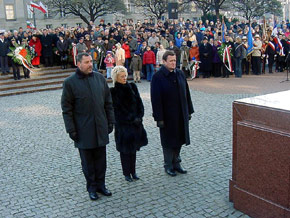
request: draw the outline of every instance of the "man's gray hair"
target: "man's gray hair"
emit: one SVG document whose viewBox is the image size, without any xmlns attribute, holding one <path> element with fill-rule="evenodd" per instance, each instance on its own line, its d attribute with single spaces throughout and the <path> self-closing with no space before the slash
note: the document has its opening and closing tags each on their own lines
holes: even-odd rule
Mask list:
<svg viewBox="0 0 290 218">
<path fill-rule="evenodd" d="M 91 55 L 85 52 L 82 53 L 79 53 L 77 56 L 77 62 L 81 62 L 83 57 L 83 56 L 87 57 Z"/>
<path fill-rule="evenodd" d="M 115 66 L 112 71 L 112 78 L 114 86 L 115 84 L 116 83 L 118 74 L 122 73 L 120 72 L 125 72 L 128 77 L 128 74 L 127 69 L 123 66 Z"/>
</svg>

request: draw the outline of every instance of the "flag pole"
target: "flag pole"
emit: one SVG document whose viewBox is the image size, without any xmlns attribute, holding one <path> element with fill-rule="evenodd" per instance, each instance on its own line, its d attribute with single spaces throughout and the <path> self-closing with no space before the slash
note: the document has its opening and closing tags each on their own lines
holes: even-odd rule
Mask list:
<svg viewBox="0 0 290 218">
<path fill-rule="evenodd" d="M 35 12 L 35 8 L 33 8 L 33 16 L 34 26 L 36 29 L 36 23 Z"/>
</svg>

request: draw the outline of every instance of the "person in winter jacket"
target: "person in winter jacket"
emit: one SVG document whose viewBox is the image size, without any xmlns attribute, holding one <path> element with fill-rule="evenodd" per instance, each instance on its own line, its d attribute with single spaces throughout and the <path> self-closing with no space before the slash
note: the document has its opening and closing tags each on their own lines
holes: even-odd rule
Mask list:
<svg viewBox="0 0 290 218">
<path fill-rule="evenodd" d="M 32 38 L 29 43 L 29 46 L 33 48 L 35 51 L 36 56 L 33 58 L 31 64 L 36 67 L 39 68 L 40 63 L 40 59 L 42 47 L 40 40 L 36 35 L 33 35 Z"/>
<path fill-rule="evenodd" d="M 133 73 L 134 82 L 136 83 L 136 82 L 140 83 L 141 82 L 140 79 L 140 72 L 142 69 L 142 60 L 138 52 L 135 52 L 133 57 L 132 58 L 130 66 L 130 68 Z"/>
<path fill-rule="evenodd" d="M 126 181 L 131 182 L 134 180 L 138 180 L 139 178 L 136 173 L 136 152 L 140 150 L 141 147 L 147 145 L 148 143 L 147 135 L 142 123 L 142 121 L 144 114 L 144 108 L 143 103 L 136 85 L 133 83 L 128 83 L 127 78 L 128 74 L 126 68 L 122 66 L 116 66 L 112 72 L 113 83 L 114 87 L 110 89 L 113 102 L 113 105 L 116 123 L 115 124 L 115 135 L 116 149 L 120 152 L 120 156 L 123 174 Z"/>
<path fill-rule="evenodd" d="M 116 44 L 115 58 L 116 66 L 124 66 L 125 60 L 125 51 L 122 47 L 121 49 L 121 44 L 119 43 Z"/>
<path fill-rule="evenodd" d="M 236 40 L 236 42 L 234 46 L 235 51 L 234 52 L 235 65 L 235 69 L 234 74 L 235 72 L 235 77 L 242 77 L 242 61 L 243 57 L 246 52 L 245 48 L 244 48 L 240 37 L 237 37 Z"/>
<path fill-rule="evenodd" d="M 131 56 L 130 47 L 128 43 L 128 42 L 127 38 L 122 45 L 123 50 L 124 48 L 125 54 L 125 66 L 127 70 L 127 72 L 130 72 L 129 65 L 130 67 Z"/>
<path fill-rule="evenodd" d="M 113 56 L 112 57 L 112 52 L 110 51 L 108 51 L 106 57 L 104 61 L 106 65 L 107 77 L 107 79 L 110 79 L 111 77 L 111 72 L 114 66 L 115 60 Z"/>
<path fill-rule="evenodd" d="M 66 69 L 67 68 L 68 56 L 69 43 L 68 42 L 66 38 L 65 40 L 62 34 L 61 36 L 60 34 L 59 39 L 57 42 L 57 46 L 58 52 L 60 56 L 61 65 L 62 69 Z"/>
<path fill-rule="evenodd" d="M 152 77 L 154 73 L 154 65 L 156 64 L 156 60 L 155 55 L 153 51 L 150 50 L 152 49 L 148 46 L 147 45 L 146 51 L 143 56 L 143 63 L 146 67 L 147 77 L 147 81 L 151 81 Z"/>
</svg>

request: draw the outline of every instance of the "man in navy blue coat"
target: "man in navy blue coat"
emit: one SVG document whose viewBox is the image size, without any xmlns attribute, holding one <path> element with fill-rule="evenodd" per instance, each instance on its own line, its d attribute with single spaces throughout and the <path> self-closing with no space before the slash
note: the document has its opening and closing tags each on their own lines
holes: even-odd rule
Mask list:
<svg viewBox="0 0 290 218">
<path fill-rule="evenodd" d="M 189 128 L 189 120 L 191 119 L 191 115 L 194 111 L 188 86 L 184 73 L 176 68 L 176 54 L 172 51 L 166 51 L 163 56 L 163 65 L 157 73 L 153 76 L 151 84 L 151 100 L 154 120 L 157 121 L 157 126 L 159 127 L 160 131 L 161 144 L 163 149 L 165 172 L 171 176 L 176 176 L 176 171 L 183 174 L 188 172 L 182 168 L 180 164 L 181 160 L 180 155 L 180 151 L 183 144 L 190 145 Z"/>
</svg>

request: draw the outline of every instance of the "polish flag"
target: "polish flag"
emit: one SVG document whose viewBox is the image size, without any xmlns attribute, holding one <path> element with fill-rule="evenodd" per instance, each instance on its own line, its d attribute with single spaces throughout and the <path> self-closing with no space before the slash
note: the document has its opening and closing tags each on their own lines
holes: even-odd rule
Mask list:
<svg viewBox="0 0 290 218">
<path fill-rule="evenodd" d="M 48 12 L 46 7 L 42 4 L 42 2 L 39 3 L 39 5 L 33 2 L 30 3 L 31 7 L 35 8 L 43 12 L 43 13 L 47 13 Z"/>
<path fill-rule="evenodd" d="M 44 6 L 42 2 L 39 3 L 40 9 L 43 13 L 48 13 L 48 11 L 46 7 L 45 8 L 45 4 Z"/>
</svg>

